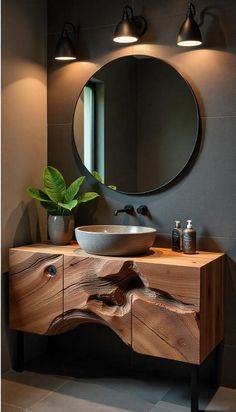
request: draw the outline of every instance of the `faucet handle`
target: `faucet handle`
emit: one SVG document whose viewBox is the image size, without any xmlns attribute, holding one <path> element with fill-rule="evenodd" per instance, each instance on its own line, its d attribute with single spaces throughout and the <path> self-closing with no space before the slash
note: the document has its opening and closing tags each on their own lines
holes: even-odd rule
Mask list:
<svg viewBox="0 0 236 412">
<path fill-rule="evenodd" d="M 148 212 L 148 207 L 145 205 L 140 205 L 137 209 L 137 213 L 146 216 L 144 215 L 148 215 L 149 211 Z"/>
<path fill-rule="evenodd" d="M 124 208 L 125 212 L 130 215 L 133 215 L 135 211 L 133 206 L 131 205 L 125 205 Z"/>
</svg>

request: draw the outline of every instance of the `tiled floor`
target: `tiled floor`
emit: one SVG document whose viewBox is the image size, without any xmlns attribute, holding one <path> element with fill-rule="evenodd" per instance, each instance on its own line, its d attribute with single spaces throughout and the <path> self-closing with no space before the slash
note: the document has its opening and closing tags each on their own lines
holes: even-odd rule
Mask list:
<svg viewBox="0 0 236 412">
<path fill-rule="evenodd" d="M 9 371 L 2 376 L 2 412 L 20 412 L 24 411 L 39 412 L 189 412 L 189 389 L 187 385 L 164 379 L 132 378 L 123 377 L 81 378 L 71 378 L 38 373 L 27 371 L 20 373 Z M 220 387 L 214 394 L 205 388 L 201 388 L 200 409 L 212 412 L 236 412 L 236 390 Z"/>
</svg>

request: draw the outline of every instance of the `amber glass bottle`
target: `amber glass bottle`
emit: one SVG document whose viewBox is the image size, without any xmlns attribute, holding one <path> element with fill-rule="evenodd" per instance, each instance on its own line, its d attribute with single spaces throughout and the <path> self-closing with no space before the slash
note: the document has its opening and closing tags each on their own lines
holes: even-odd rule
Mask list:
<svg viewBox="0 0 236 412">
<path fill-rule="evenodd" d="M 179 221 L 175 221 L 175 227 L 172 231 L 172 250 L 175 251 L 182 251 L 182 242 L 183 234 L 181 226 L 181 222 Z"/>
</svg>

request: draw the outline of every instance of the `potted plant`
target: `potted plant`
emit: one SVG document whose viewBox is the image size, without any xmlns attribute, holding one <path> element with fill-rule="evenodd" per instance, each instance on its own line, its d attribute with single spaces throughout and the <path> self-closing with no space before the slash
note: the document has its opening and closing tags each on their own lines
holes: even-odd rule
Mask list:
<svg viewBox="0 0 236 412">
<path fill-rule="evenodd" d="M 44 186 L 44 190 L 32 187 L 27 188 L 27 192 L 31 197 L 40 201 L 41 205 L 48 210 L 49 214 L 48 219 L 48 231 L 51 242 L 57 245 L 65 245 L 69 243 L 73 237 L 74 227 L 74 217 L 71 210 L 75 209 L 79 204 L 90 201 L 100 195 L 94 192 L 86 192 L 79 195 L 78 194 L 86 176 L 82 176 L 73 181 L 69 187 L 66 187 L 65 179 L 57 169 L 51 166 L 47 166 L 44 170 L 43 176 Z"/>
</svg>

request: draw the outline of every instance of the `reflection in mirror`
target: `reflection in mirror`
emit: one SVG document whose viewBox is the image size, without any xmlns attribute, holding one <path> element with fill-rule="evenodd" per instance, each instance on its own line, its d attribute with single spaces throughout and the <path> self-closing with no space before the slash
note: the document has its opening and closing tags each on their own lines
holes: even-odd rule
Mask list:
<svg viewBox="0 0 236 412">
<path fill-rule="evenodd" d="M 97 170 L 103 179 L 106 185 L 112 184 L 116 185 L 118 191 L 133 193 L 148 192 L 162 187 L 174 179 L 183 170 L 190 159 L 197 142 L 199 127 L 199 119 L 197 103 L 191 88 L 175 69 L 161 60 L 148 56 L 128 56 L 114 60 L 103 67 L 87 82 L 77 102 L 74 117 L 74 139 L 81 160 L 89 171 Z"/>
</svg>

